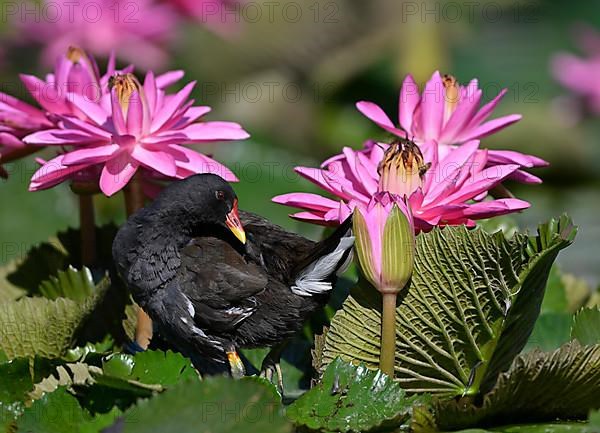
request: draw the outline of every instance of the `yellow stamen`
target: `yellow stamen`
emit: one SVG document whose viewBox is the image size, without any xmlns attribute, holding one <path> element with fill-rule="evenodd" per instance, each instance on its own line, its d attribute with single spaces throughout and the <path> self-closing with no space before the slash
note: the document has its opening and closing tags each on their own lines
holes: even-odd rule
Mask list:
<svg viewBox="0 0 600 433">
<path fill-rule="evenodd" d="M 132 94 L 133 94 L 136 90 L 142 99 L 142 86 L 138 79 L 131 73 L 125 74 L 117 74 L 112 76 L 109 80 L 109 87 L 116 90 L 119 103 L 122 108 L 124 117 L 126 118 Z"/>
<path fill-rule="evenodd" d="M 380 190 L 385 191 L 402 196 L 410 197 L 414 191 L 423 186 L 423 177 L 430 164 L 425 164 L 423 156 L 419 148 L 413 141 L 405 139 L 401 139 L 391 143 L 378 167 L 378 172 L 380 176 L 379 184 Z"/>
</svg>

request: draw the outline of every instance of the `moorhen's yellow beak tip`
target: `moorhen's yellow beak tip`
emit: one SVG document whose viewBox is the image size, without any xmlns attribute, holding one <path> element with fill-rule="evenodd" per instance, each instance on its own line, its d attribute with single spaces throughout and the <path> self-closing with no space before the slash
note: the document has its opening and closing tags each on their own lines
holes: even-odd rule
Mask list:
<svg viewBox="0 0 600 433">
<path fill-rule="evenodd" d="M 232 210 L 227 214 L 226 219 L 226 224 L 227 226 L 235 236 L 242 244 L 246 244 L 246 235 L 239 217 L 237 199 L 234 202 Z"/>
<path fill-rule="evenodd" d="M 229 227 L 230 230 L 241 243 L 244 244 L 246 243 L 246 234 L 244 230 L 240 228 L 236 227 Z"/>
</svg>

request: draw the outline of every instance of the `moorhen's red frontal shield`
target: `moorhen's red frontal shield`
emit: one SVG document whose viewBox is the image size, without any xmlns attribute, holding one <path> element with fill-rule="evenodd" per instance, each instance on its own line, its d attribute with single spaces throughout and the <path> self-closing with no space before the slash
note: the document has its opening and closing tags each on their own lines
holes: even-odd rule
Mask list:
<svg viewBox="0 0 600 433">
<path fill-rule="evenodd" d="M 238 201 L 239 200 L 235 199 L 232 209 L 227 215 L 226 220 L 226 225 L 239 240 L 244 244 L 246 243 L 246 235 L 243 227 L 239 217 L 238 208 Z"/>
</svg>

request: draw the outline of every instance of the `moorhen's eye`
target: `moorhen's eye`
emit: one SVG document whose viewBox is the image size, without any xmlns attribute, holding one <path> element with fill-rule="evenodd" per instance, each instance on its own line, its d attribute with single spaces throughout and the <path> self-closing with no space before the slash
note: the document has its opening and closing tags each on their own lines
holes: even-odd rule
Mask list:
<svg viewBox="0 0 600 433">
<path fill-rule="evenodd" d="M 225 200 L 225 193 L 222 191 L 216 191 L 215 194 L 217 199 L 221 201 Z"/>
</svg>

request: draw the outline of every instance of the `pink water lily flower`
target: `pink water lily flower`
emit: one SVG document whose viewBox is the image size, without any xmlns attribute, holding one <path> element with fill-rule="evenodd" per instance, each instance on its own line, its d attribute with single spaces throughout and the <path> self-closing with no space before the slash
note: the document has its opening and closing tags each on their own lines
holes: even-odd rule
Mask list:
<svg viewBox="0 0 600 433">
<path fill-rule="evenodd" d="M 106 75 L 100 77 L 98 67 L 94 59 L 78 48 L 70 47 L 67 52 L 58 58 L 53 73 L 48 74 L 43 80 L 31 75 L 24 74 L 20 76 L 22 82 L 32 96 L 39 104 L 41 108 L 36 107 L 7 94 L 0 92 L 0 162 L 7 161 L 35 152 L 39 147 L 27 146 L 21 139 L 34 132 L 55 127 L 55 121 L 51 114 L 79 114 L 67 98 L 68 93 L 79 92 L 89 98 L 97 98 L 102 91 L 106 91 L 108 77 L 115 73 L 114 56 L 109 62 Z"/>
<path fill-rule="evenodd" d="M 166 48 L 176 31 L 177 16 L 170 5 L 158 3 L 153 0 L 43 0 L 40 4 L 30 3 L 26 6 L 33 12 L 23 16 L 26 20 L 20 33 L 29 41 L 41 43 L 44 47 L 42 55 L 44 63 L 50 64 L 71 45 L 79 46 L 96 56 L 108 56 L 118 46 L 120 57 L 145 69 L 149 69 L 163 66 L 170 60 Z M 14 14 L 17 19 L 23 14 Z"/>
<path fill-rule="evenodd" d="M 591 111 L 596 114 L 600 114 L 600 84 L 598 80 L 600 73 L 600 33 L 587 26 L 578 28 L 577 37 L 578 44 L 584 53 L 583 57 L 568 53 L 560 53 L 554 56 L 552 60 L 552 71 L 555 79 L 565 87 L 584 99 Z"/>
<path fill-rule="evenodd" d="M 74 150 L 49 161 L 34 174 L 30 187 L 31 191 L 54 186 L 56 178 L 63 178 L 64 174 L 75 167 L 79 170 L 98 165 L 102 167 L 99 182 L 100 188 L 105 195 L 110 196 L 121 190 L 138 170 L 146 168 L 170 179 L 184 178 L 194 173 L 215 173 L 229 181 L 237 180 L 234 174 L 224 166 L 209 157 L 181 145 L 183 144 L 245 139 L 249 136 L 238 123 L 198 121 L 201 117 L 210 111 L 210 107 L 193 105 L 188 99 L 196 82 L 190 83 L 175 95 L 168 95 L 159 86 L 153 72 L 147 72 L 143 85 L 131 74 L 118 74 L 111 78 L 111 91 L 103 96 L 99 102 L 91 101 L 79 94 L 70 94 L 69 98 L 76 108 L 87 116 L 87 121 L 71 115 L 60 116 L 59 128 L 37 132 L 25 138 L 25 143 L 41 145 L 73 146 Z"/>
<path fill-rule="evenodd" d="M 447 75 L 442 75 L 436 70 L 421 93 L 411 74 L 406 77 L 400 91 L 398 107 L 398 124 L 395 124 L 381 108 L 373 102 L 361 101 L 356 104 L 359 111 L 383 129 L 399 137 L 411 139 L 418 144 L 434 140 L 440 147 L 440 157 L 444 156 L 455 146 L 493 134 L 520 120 L 522 116 L 518 114 L 512 114 L 491 120 L 487 120 L 508 90 L 504 89 L 492 100 L 481 107 L 482 91 L 478 86 L 478 82 L 475 78 L 466 86 L 459 85 L 454 77 Z M 537 157 L 513 151 L 488 150 L 487 159 L 489 165 L 517 164 L 522 168 L 529 168 L 546 166 L 547 162 Z M 517 170 L 511 175 L 511 179 L 528 183 L 541 183 L 539 178 L 522 170 Z"/>
<path fill-rule="evenodd" d="M 396 154 L 390 154 L 389 169 L 380 170 L 382 161 L 390 145 L 368 141 L 362 150 L 356 151 L 348 147 L 344 148 L 343 154 L 326 161 L 321 168 L 296 167 L 298 173 L 332 195 L 333 199 L 310 193 L 291 193 L 272 198 L 274 202 L 304 210 L 291 215 L 295 219 L 319 224 L 336 225 L 345 219 L 353 210 L 357 203 L 367 204 L 376 193 L 384 191 L 405 195 L 411 208 L 416 230 L 428 231 L 435 226 L 465 224 L 472 227 L 476 220 L 515 212 L 529 207 L 529 203 L 515 198 L 490 200 L 486 199 L 489 191 L 514 173 L 520 166 L 516 164 L 505 164 L 488 167 L 488 151 L 479 149 L 479 141 L 471 140 L 461 146 L 451 149 L 442 156 L 439 145 L 432 140 L 411 148 L 400 148 Z M 405 160 L 409 165 L 404 164 L 404 174 L 394 171 L 392 167 L 401 167 Z M 383 176 L 395 176 L 395 181 Z"/>
<path fill-rule="evenodd" d="M 220 35 L 229 36 L 236 26 L 241 20 L 241 14 L 240 9 L 235 7 L 240 3 L 238 0 L 163 0 L 164 2 L 173 4 L 179 12 L 188 17 L 207 27 Z"/>
</svg>

